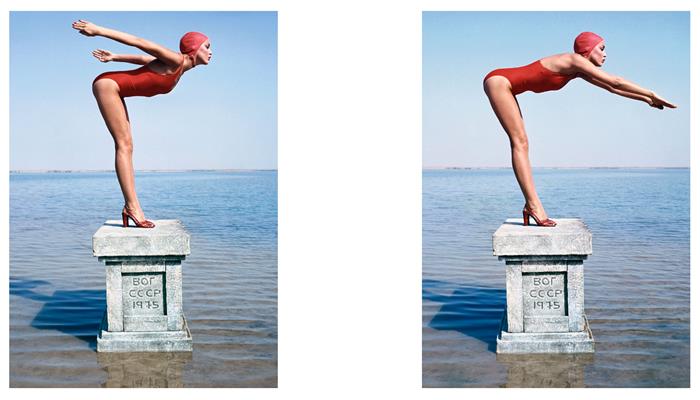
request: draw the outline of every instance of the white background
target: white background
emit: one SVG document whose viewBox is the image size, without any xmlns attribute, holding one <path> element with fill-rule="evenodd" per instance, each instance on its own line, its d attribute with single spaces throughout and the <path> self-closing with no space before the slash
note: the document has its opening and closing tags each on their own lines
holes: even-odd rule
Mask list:
<svg viewBox="0 0 700 400">
<path fill-rule="evenodd" d="M 421 10 L 578 10 L 585 5 L 555 1 L 502 2 L 456 1 L 323 1 L 301 0 L 279 1 L 149 1 L 147 10 L 278 10 L 279 44 L 279 160 L 279 389 L 207 390 L 202 394 L 187 390 L 156 391 L 74 390 L 8 390 L 11 397 L 44 397 L 81 398 L 167 395 L 182 398 L 197 396 L 224 398 L 471 398 L 527 396 L 548 397 L 574 396 L 688 397 L 691 391 L 609 390 L 547 390 L 421 389 Z M 0 125 L 2 129 L 1 230 L 3 272 L 1 296 L 3 357 L 2 386 L 8 388 L 8 267 L 8 85 L 8 10 L 141 10 L 145 1 L 121 1 L 117 2 L 71 1 L 6 1 L 2 2 L 0 57 Z M 633 3 L 650 10 L 697 10 L 690 0 Z M 586 10 L 630 10 L 624 1 L 587 1 Z M 698 32 L 696 14 L 691 14 L 692 71 L 697 71 Z M 697 273 L 693 273 L 692 333 L 697 336 Z M 697 211 L 691 207 L 691 248 L 697 249 Z M 693 206 L 697 198 L 698 174 L 691 174 Z M 697 168 L 696 139 L 691 139 L 692 168 Z M 697 115 L 697 83 L 693 89 L 693 115 Z M 693 357 L 692 382 L 697 382 L 697 357 Z M 695 118 L 691 123 L 691 133 L 695 135 Z M 691 262 L 697 258 L 692 250 Z"/>
</svg>

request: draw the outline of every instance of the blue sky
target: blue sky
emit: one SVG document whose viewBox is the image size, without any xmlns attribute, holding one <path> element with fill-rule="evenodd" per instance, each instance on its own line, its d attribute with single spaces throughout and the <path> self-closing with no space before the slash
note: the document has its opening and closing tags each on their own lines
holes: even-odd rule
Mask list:
<svg viewBox="0 0 700 400">
<path fill-rule="evenodd" d="M 93 78 L 104 71 L 133 69 L 140 66 L 124 63 L 102 63 L 92 57 L 91 51 L 99 47 L 118 53 L 141 54 L 140 50 L 100 37 L 84 37 L 71 28 L 71 23 L 80 18 L 151 40 L 177 51 L 180 36 L 188 31 L 200 31 L 208 35 L 212 44 L 213 58 L 208 66 L 201 65 L 187 72 L 171 93 L 150 98 L 126 98 L 134 140 L 134 161 L 136 169 L 197 169 L 204 168 L 277 169 L 277 15 L 273 12 L 11 12 L 10 20 L 10 170 L 80 169 L 113 169 L 113 142 L 104 124 L 91 91 Z"/>
<path fill-rule="evenodd" d="M 573 40 L 581 31 L 594 31 L 606 39 L 607 60 L 602 69 L 612 74 L 621 76 L 655 92 L 679 106 L 676 110 L 656 110 L 643 103 L 611 94 L 580 79 L 573 80 L 560 91 L 537 94 L 528 91 L 518 96 L 530 142 L 531 161 L 534 167 L 649 166 L 688 167 L 690 157 L 689 102 L 689 12 L 424 12 L 423 17 L 423 167 L 501 167 L 510 165 L 508 139 L 491 109 L 482 87 L 483 76 L 495 68 L 522 66 L 545 56 L 572 51 Z"/>
</svg>

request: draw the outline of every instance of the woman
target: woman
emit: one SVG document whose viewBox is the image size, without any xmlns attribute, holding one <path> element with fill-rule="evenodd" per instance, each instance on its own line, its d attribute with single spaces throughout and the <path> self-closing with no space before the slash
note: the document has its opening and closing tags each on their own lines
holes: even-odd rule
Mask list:
<svg viewBox="0 0 700 400">
<path fill-rule="evenodd" d="M 102 36 L 142 50 L 149 55 L 119 55 L 100 49 L 93 51 L 93 55 L 102 62 L 117 61 L 143 65 L 143 67 L 133 70 L 102 73 L 93 80 L 93 92 L 107 127 L 115 142 L 115 169 L 125 202 L 122 214 L 123 227 L 127 227 L 130 218 L 138 228 L 152 228 L 156 225 L 146 219 L 136 195 L 132 157 L 133 152 L 132 137 L 129 118 L 124 98 L 134 96 L 144 96 L 149 97 L 170 92 L 175 86 L 183 73 L 201 64 L 208 64 L 211 58 L 210 42 L 206 36 L 197 32 L 188 32 L 180 39 L 180 54 L 150 41 L 132 35 L 96 25 L 87 21 L 80 20 L 73 23 L 72 27 L 85 36 Z"/>
<path fill-rule="evenodd" d="M 537 93 L 560 89 L 572 79 L 580 77 L 592 84 L 618 95 L 645 102 L 651 106 L 659 109 L 677 107 L 650 91 L 622 78 L 608 74 L 600 69 L 606 58 L 604 39 L 592 32 L 583 32 L 576 37 L 574 44 L 574 53 L 559 54 L 543 58 L 526 66 L 515 68 L 498 69 L 491 72 L 484 78 L 484 90 L 497 117 L 509 137 L 511 148 L 512 165 L 519 185 L 525 198 L 525 205 L 523 211 L 523 223 L 528 226 L 531 216 L 538 226 L 554 227 L 557 223 L 548 218 L 535 189 L 528 153 L 528 140 L 518 102 L 515 96 L 529 90 Z"/>
</svg>

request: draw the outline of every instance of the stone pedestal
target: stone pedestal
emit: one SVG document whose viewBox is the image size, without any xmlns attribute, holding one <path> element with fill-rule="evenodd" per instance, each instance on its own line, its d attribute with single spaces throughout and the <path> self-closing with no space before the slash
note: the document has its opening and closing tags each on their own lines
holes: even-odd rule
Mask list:
<svg viewBox="0 0 700 400">
<path fill-rule="evenodd" d="M 192 339 L 182 309 L 182 270 L 181 263 L 190 252 L 189 236 L 179 220 L 156 220 L 155 228 L 149 229 L 131 227 L 123 228 L 120 221 L 108 221 L 93 235 L 93 255 L 106 264 L 106 294 L 107 306 L 97 339 L 97 352 L 139 352 L 192 351 Z"/>
<path fill-rule="evenodd" d="M 506 276 L 507 304 L 500 332 L 497 338 L 497 353 L 593 353 L 595 343 L 584 312 L 584 281 L 583 262 L 592 251 L 592 235 L 581 219 L 556 219 L 557 227 L 524 226 L 521 219 L 508 219 L 493 235 L 493 254 L 506 262 Z"/>
</svg>

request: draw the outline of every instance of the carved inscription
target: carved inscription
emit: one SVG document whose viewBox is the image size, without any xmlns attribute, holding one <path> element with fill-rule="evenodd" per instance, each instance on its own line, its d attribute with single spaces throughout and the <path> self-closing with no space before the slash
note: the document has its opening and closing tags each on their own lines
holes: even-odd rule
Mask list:
<svg viewBox="0 0 700 400">
<path fill-rule="evenodd" d="M 523 305 L 524 315 L 529 317 L 544 316 L 566 316 L 566 310 L 565 273 L 561 272 L 559 273 L 523 273 Z"/>
<path fill-rule="evenodd" d="M 147 316 L 152 315 L 165 315 L 164 309 L 165 305 L 164 287 L 163 283 L 164 273 L 130 273 L 122 275 L 123 282 L 122 286 L 123 290 L 123 307 L 125 316 L 143 315 Z"/>
</svg>

